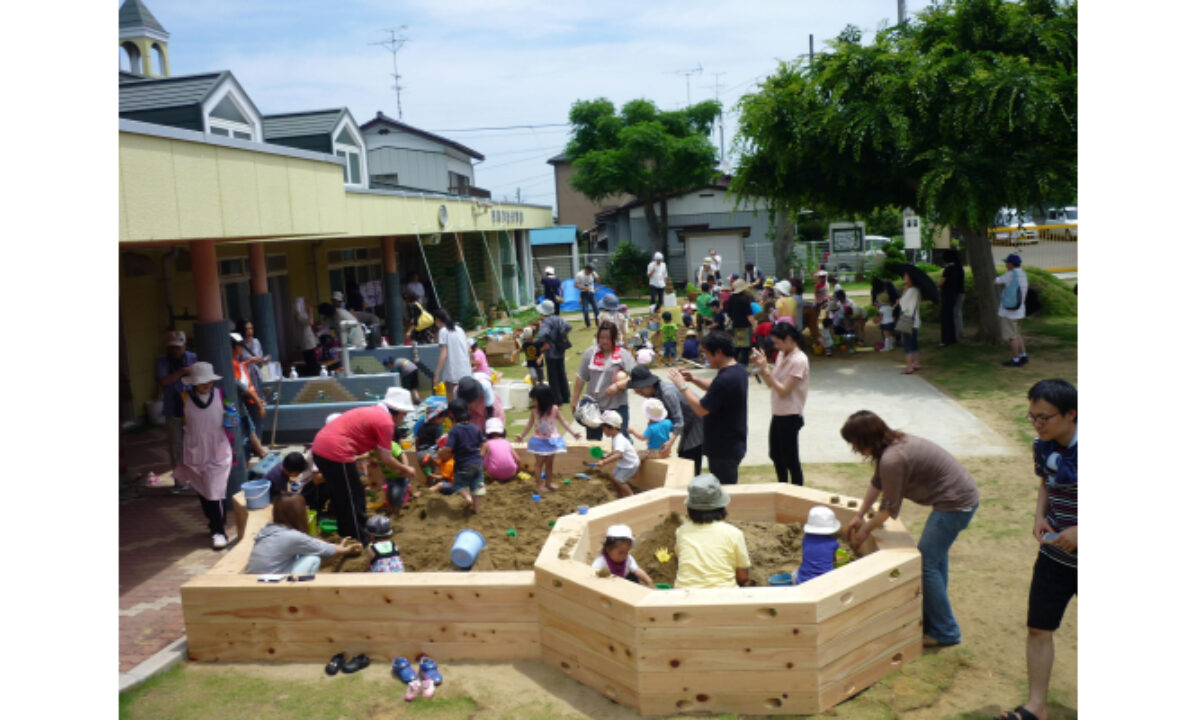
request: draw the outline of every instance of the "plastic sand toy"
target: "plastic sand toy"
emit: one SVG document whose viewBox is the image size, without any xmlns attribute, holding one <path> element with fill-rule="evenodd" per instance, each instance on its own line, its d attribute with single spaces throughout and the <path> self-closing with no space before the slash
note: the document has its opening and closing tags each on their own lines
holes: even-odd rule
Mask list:
<svg viewBox="0 0 1200 720">
<path fill-rule="evenodd" d="M 589 453 L 593 458 L 598 459 L 603 458 L 605 454 L 603 449 L 599 446 L 594 446 L 590 448 Z"/>
</svg>

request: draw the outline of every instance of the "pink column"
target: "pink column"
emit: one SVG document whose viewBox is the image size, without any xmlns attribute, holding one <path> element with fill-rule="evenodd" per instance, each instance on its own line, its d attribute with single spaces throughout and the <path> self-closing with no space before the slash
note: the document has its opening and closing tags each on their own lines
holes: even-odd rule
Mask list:
<svg viewBox="0 0 1200 720">
<path fill-rule="evenodd" d="M 251 293 L 255 295 L 262 295 L 268 292 L 265 256 L 265 249 L 263 243 L 258 242 L 249 244 L 249 256 L 251 275 Z"/>
<path fill-rule="evenodd" d="M 385 273 L 397 273 L 397 265 L 395 251 L 395 238 L 391 236 L 382 237 L 383 269 Z"/>
</svg>

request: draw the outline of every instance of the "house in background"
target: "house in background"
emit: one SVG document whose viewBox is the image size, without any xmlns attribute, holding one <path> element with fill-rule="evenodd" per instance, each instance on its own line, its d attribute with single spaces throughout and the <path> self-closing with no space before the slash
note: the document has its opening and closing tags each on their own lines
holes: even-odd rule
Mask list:
<svg viewBox="0 0 1200 720">
<path fill-rule="evenodd" d="M 667 202 L 668 250 L 666 259 L 669 275 L 675 281 L 694 281 L 698 269 L 710 249 L 715 249 L 722 259 L 722 276 L 741 271 L 746 263 L 753 262 L 767 275 L 776 274 L 769 235 L 770 218 L 766 200 L 756 198 L 737 208 L 735 197 L 729 190 L 730 176 L 723 176 L 710 185 L 671 197 Z M 596 235 L 607 239 L 610 252 L 621 242 L 630 242 L 641 250 L 652 252 L 658 249 L 658 242 L 651 237 L 643 203 L 633 200 L 619 207 L 600 212 L 595 215 Z"/>
<path fill-rule="evenodd" d="M 546 161 L 554 167 L 557 211 L 556 224 L 561 225 L 573 225 L 587 232 L 594 229 L 596 213 L 615 208 L 630 202 L 634 197 L 627 195 L 616 195 L 605 198 L 599 203 L 594 202 L 570 185 L 570 180 L 576 172 L 573 166 L 568 160 L 565 153 L 561 153 Z M 602 240 L 593 234 L 589 239 L 595 246 Z"/>
<path fill-rule="evenodd" d="M 482 161 L 486 158 L 481 153 L 451 140 L 392 119 L 378 111 L 376 117 L 359 127 L 366 142 L 370 172 L 369 181 L 372 188 L 427 191 L 487 199 L 491 197 L 490 192 L 474 186 L 474 169 L 472 160 Z"/>
</svg>

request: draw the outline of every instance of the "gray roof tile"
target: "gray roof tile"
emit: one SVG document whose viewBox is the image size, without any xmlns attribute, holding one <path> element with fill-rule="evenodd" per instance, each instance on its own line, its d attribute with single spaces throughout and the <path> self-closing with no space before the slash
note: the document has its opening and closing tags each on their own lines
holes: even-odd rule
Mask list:
<svg viewBox="0 0 1200 720">
<path fill-rule="evenodd" d="M 167 32 L 143 3 L 139 0 L 125 0 L 119 11 L 119 28 L 136 27 L 143 26 L 163 33 Z"/>
<path fill-rule="evenodd" d="M 328 135 L 332 133 L 344 110 L 343 108 L 281 114 L 268 115 L 262 116 L 264 139 L 318 135 Z"/>
<path fill-rule="evenodd" d="M 200 104 L 223 78 L 227 72 L 205 74 L 123 82 L 119 83 L 119 112 L 123 113 L 173 107 L 180 107 Z"/>
</svg>

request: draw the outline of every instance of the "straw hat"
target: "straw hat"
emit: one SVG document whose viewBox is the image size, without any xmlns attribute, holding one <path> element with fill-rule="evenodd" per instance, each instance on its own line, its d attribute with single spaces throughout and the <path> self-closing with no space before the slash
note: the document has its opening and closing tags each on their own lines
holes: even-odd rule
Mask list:
<svg viewBox="0 0 1200 720">
<path fill-rule="evenodd" d="M 221 380 L 222 376 L 215 374 L 212 364 L 204 361 L 199 361 L 188 367 L 189 373 L 182 378 L 183 385 L 188 386 L 192 386 L 199 385 L 214 381 Z"/>
<path fill-rule="evenodd" d="M 739 278 L 733 284 L 731 290 L 732 294 L 739 294 L 744 292 L 752 287 L 747 281 Z"/>
</svg>

